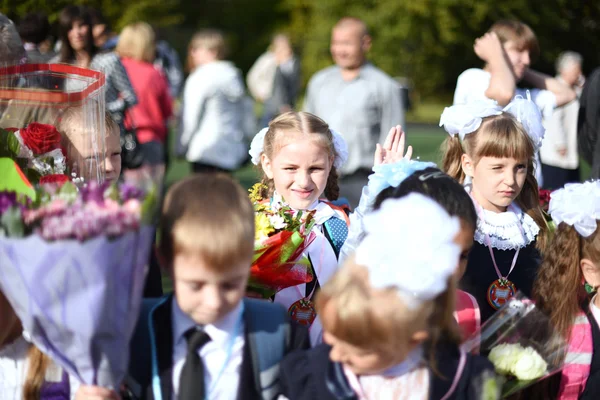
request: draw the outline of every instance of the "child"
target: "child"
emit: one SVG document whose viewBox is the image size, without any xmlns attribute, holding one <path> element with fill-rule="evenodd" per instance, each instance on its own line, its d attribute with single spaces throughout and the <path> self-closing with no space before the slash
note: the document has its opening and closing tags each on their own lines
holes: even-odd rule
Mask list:
<svg viewBox="0 0 600 400">
<path fill-rule="evenodd" d="M 107 111 L 104 116 L 105 136 L 104 158 L 100 153 L 103 147 L 93 150 L 92 145 L 91 132 L 84 128 L 90 124 L 90 119 L 94 117 L 86 115 L 84 107 L 69 107 L 60 114 L 57 123 L 57 129 L 63 136 L 63 146 L 66 150 L 69 169 L 79 177 L 83 177 L 86 180 L 105 180 L 110 182 L 115 181 L 119 178 L 121 171 L 121 157 L 120 128 Z M 102 136 L 97 138 L 102 141 Z"/>
<path fill-rule="evenodd" d="M 243 299 L 254 249 L 254 213 L 252 205 L 245 190 L 225 174 L 199 174 L 175 183 L 168 192 L 164 204 L 159 235 L 161 239 L 158 250 L 161 263 L 168 269 L 174 284 L 174 294 L 158 300 L 148 300 L 142 311 L 132 343 L 131 380 L 139 385 L 133 384 L 128 386 L 138 397 L 149 399 L 272 399 L 279 394 L 278 364 L 281 358 L 292 349 L 309 347 L 307 329 L 290 323 L 287 313 L 281 306 L 259 300 Z"/>
<path fill-rule="evenodd" d="M 190 74 L 185 83 L 182 104 L 182 114 L 180 143 L 182 148 L 186 148 L 186 158 L 192 165 L 192 171 L 199 172 L 232 171 L 241 166 L 247 160 L 245 137 L 245 125 L 247 114 L 244 83 L 240 71 L 230 62 L 225 60 L 226 52 L 225 38 L 221 32 L 212 30 L 204 30 L 194 35 L 189 46 Z"/>
<path fill-rule="evenodd" d="M 282 364 L 284 395 L 289 399 L 435 399 L 480 398 L 485 381 L 493 378 L 493 366 L 484 358 L 467 354 L 459 349 L 460 340 L 452 314 L 454 310 L 454 274 L 461 249 L 454 241 L 460 229 L 459 219 L 448 215 L 438 204 L 423 195 L 412 193 L 401 199 L 386 199 L 379 209 L 363 217 L 368 236 L 357 247 L 356 252 L 324 287 L 317 300 L 317 306 L 324 329 L 324 343 L 308 351 L 292 353 Z"/>
<path fill-rule="evenodd" d="M 279 116 L 269 124 L 269 128 L 258 133 L 252 143 L 250 153 L 255 164 L 261 163 L 263 174 L 263 182 L 267 188 L 262 194 L 263 198 L 271 198 L 271 203 L 284 202 L 295 210 L 315 210 L 314 216 L 316 223 L 313 229 L 317 236 L 306 251 L 313 271 L 314 279 L 308 283 L 284 289 L 277 293 L 274 301 L 283 305 L 295 316 L 301 315 L 311 317 L 298 321 L 310 326 L 316 316 L 313 305 L 313 298 L 319 287 L 331 277 L 337 268 L 339 251 L 347 235 L 347 216 L 343 210 L 319 199 L 324 195 L 330 201 L 336 200 L 339 193 L 337 169 L 342 165 L 347 155 L 345 143 L 339 135 L 331 131 L 328 125 L 321 119 L 311 114 L 303 112 L 289 112 Z M 311 329 L 311 341 L 316 344 L 320 339 L 320 329 Z M 297 313 L 293 311 L 301 306 L 309 311 L 305 313 Z"/>
<path fill-rule="evenodd" d="M 511 297 L 519 290 L 529 297 L 540 260 L 540 250 L 545 247 L 547 226 L 539 206 L 538 186 L 533 174 L 534 155 L 544 133 L 539 111 L 531 101 L 518 98 L 503 110 L 492 103 L 486 102 L 446 108 L 439 123 L 451 134 L 447 140 L 443 162 L 444 171 L 466 186 L 474 201 L 479 217 L 474 246 L 470 254 L 465 274 L 461 282 L 461 287 L 474 296 L 480 306 L 482 321 L 486 320 Z"/>
<path fill-rule="evenodd" d="M 384 200 L 390 198 L 400 198 L 414 192 L 422 194 L 436 201 L 452 216 L 459 216 L 461 223 L 461 229 L 455 240 L 462 250 L 455 275 L 457 282 L 465 272 L 468 256 L 473 243 L 474 232 L 477 224 L 477 216 L 471 200 L 461 185 L 437 168 L 434 163 L 409 160 L 413 149 L 409 146 L 405 156 L 404 151 L 405 134 L 399 125 L 391 129 L 383 146 L 377 145 L 378 150 L 374 162 L 374 172 L 369 178 L 369 184 L 363 190 L 359 206 L 350 216 L 350 227 L 348 237 L 340 253 L 340 264 L 351 255 L 365 235 L 362 219 L 365 214 L 379 208 Z M 468 338 L 480 328 L 480 317 L 479 308 L 474 297 L 466 292 L 458 290 L 455 317 L 461 329 L 463 339 Z"/>
<path fill-rule="evenodd" d="M 554 326 L 569 342 L 568 353 L 564 355 L 566 364 L 561 376 L 560 384 L 549 392 L 558 399 L 600 399 L 600 356 L 597 351 L 600 347 L 600 297 L 595 293 L 600 284 L 600 235 L 598 231 L 600 216 L 600 182 L 594 181 L 581 184 L 569 184 L 564 188 L 552 193 L 550 208 L 551 216 L 558 226 L 539 271 L 534 287 L 534 297 L 539 308 L 546 312 Z M 589 295 L 584 288 L 584 284 L 593 288 L 593 294 Z"/>
<path fill-rule="evenodd" d="M 496 101 L 505 107 L 517 95 L 525 96 L 525 89 L 516 87 L 522 80 L 525 86 L 530 88 L 532 99 L 543 114 L 545 119 L 549 121 L 552 115 L 554 108 L 568 103 L 576 98 L 575 92 L 566 85 L 554 78 L 528 68 L 530 64 L 539 51 L 539 45 L 535 34 L 530 27 L 520 21 L 510 20 L 503 20 L 495 23 L 485 35 L 475 41 L 474 49 L 477 56 L 485 62 L 484 69 L 470 68 L 463 72 L 458 78 L 454 95 L 454 105 L 467 104 L 478 101 L 490 99 Z M 536 153 L 536 177 L 541 186 L 541 165 Z"/>
</svg>

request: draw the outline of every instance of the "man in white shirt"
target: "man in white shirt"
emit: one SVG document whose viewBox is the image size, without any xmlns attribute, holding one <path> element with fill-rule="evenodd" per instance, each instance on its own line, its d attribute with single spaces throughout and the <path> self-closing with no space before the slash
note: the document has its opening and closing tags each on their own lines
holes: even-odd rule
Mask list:
<svg viewBox="0 0 600 400">
<path fill-rule="evenodd" d="M 579 98 L 563 106 L 556 108 L 546 126 L 547 130 L 540 153 L 545 189 L 559 189 L 567 183 L 580 181 L 579 172 L 579 160 L 577 140 L 577 128 L 579 108 Z M 582 58 L 580 54 L 568 51 L 561 54 L 556 61 L 557 79 L 572 88 L 579 97 L 583 83 L 582 67 Z"/>
<path fill-rule="evenodd" d="M 331 128 L 339 132 L 348 144 L 349 156 L 347 161 L 340 171 L 340 197 L 345 197 L 353 208 L 358 205 L 363 186 L 368 182 L 368 176 L 371 172 L 376 143 L 383 143 L 390 128 L 404 123 L 404 107 L 402 103 L 401 87 L 397 82 L 366 60 L 366 54 L 371 45 L 371 40 L 364 22 L 359 19 L 346 17 L 340 20 L 333 29 L 330 49 L 335 65 L 317 72 L 309 81 L 307 91 L 304 110 L 314 114 L 325 120 Z"/>
<path fill-rule="evenodd" d="M 485 35 L 475 41 L 474 50 L 477 55 L 485 64 L 483 69 L 475 68 L 467 69 L 458 78 L 454 96 L 454 104 L 465 104 L 475 101 L 486 99 L 493 99 L 503 106 L 507 105 L 515 96 L 520 95 L 526 97 L 528 89 L 532 100 L 539 108 L 545 120 L 549 120 L 555 107 L 561 106 L 575 99 L 575 92 L 569 87 L 556 79 L 529 68 L 533 57 L 540 51 L 537 39 L 530 27 L 520 21 L 508 20 L 496 22 Z M 538 161 L 538 167 L 536 171 L 536 177 L 541 184 L 541 169 Z M 530 89 L 516 88 L 519 82 L 526 84 Z"/>
</svg>

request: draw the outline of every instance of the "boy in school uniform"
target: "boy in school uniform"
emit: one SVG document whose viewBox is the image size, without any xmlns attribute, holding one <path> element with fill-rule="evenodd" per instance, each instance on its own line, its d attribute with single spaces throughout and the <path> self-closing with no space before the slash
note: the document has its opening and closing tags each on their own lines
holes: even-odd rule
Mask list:
<svg viewBox="0 0 600 400">
<path fill-rule="evenodd" d="M 158 253 L 162 265 L 168 269 L 174 283 L 174 294 L 158 299 L 145 300 L 131 346 L 129 389 L 136 398 L 157 400 L 180 399 L 261 399 L 270 400 L 279 396 L 279 362 L 290 351 L 310 347 L 307 329 L 291 323 L 286 311 L 278 305 L 266 301 L 244 298 L 254 247 L 254 210 L 245 190 L 225 174 L 199 174 L 183 180 L 172 186 L 165 199 L 161 220 Z"/>
</svg>

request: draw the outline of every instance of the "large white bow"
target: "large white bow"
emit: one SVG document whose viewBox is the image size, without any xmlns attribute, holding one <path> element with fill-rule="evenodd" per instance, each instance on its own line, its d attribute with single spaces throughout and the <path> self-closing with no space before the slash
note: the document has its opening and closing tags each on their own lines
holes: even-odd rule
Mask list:
<svg viewBox="0 0 600 400">
<path fill-rule="evenodd" d="M 356 249 L 356 262 L 368 269 L 370 282 L 373 287 L 380 289 L 392 287 L 397 289 L 399 294 L 409 307 L 416 307 L 424 301 L 431 300 L 447 289 L 447 281 L 456 269 L 460 252 L 459 246 L 454 243 L 454 239 L 460 228 L 458 217 L 452 217 L 437 203 L 424 195 L 413 193 L 399 199 L 388 199 L 383 202 L 381 208 L 366 215 L 363 220 L 367 235 Z"/>
<path fill-rule="evenodd" d="M 573 184 L 567 184 L 564 188 L 551 193 L 551 198 L 549 206 L 549 213 L 557 225 L 563 222 L 574 227 L 579 234 L 584 237 L 588 237 L 594 233 L 597 228 L 597 220 L 600 219 L 600 181 L 588 181 L 588 182 Z"/>
</svg>

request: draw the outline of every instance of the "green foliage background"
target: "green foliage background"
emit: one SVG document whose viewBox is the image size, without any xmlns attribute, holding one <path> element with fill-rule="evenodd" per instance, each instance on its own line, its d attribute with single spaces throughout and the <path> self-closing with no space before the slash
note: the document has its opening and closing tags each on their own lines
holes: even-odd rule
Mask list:
<svg viewBox="0 0 600 400">
<path fill-rule="evenodd" d="M 329 42 L 331 28 L 339 18 L 347 15 L 360 17 L 367 22 L 374 40 L 370 58 L 381 68 L 392 75 L 408 77 L 413 82 L 417 95 L 440 98 L 452 93 L 458 74 L 466 68 L 481 65 L 472 48 L 474 39 L 484 33 L 494 21 L 504 18 L 518 18 L 529 24 L 537 34 L 542 50 L 540 58 L 534 67 L 548 73 L 554 74 L 553 61 L 562 50 L 574 50 L 583 54 L 586 72 L 600 64 L 600 1 L 596 0 L 308 0 L 74 0 L 0 0 L 0 11 L 16 20 L 27 12 L 37 10 L 46 11 L 54 22 L 61 8 L 68 4 L 88 4 L 101 8 L 117 30 L 133 21 L 144 20 L 162 28 L 163 35 L 174 45 L 184 59 L 188 41 L 195 30 L 205 27 L 216 27 L 226 31 L 230 40 L 231 57 L 245 72 L 266 48 L 273 33 L 280 30 L 289 33 L 302 59 L 304 82 L 318 69 L 331 64 Z"/>
</svg>

